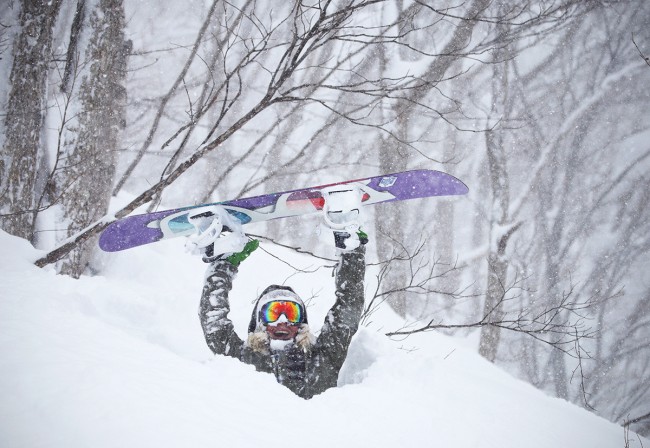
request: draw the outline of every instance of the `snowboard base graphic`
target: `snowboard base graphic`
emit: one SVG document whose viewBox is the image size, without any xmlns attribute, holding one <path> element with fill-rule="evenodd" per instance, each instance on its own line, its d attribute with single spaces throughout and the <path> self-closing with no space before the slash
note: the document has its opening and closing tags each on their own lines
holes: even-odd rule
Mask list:
<svg viewBox="0 0 650 448">
<path fill-rule="evenodd" d="M 414 170 L 342 182 L 209 204 L 204 204 L 132 216 L 111 223 L 100 235 L 99 245 L 102 250 L 109 252 L 119 251 L 170 238 L 190 235 L 195 232 L 195 226 L 188 221 L 189 212 L 194 209 L 218 204 L 243 224 L 308 214 L 320 211 L 324 205 L 324 200 L 321 190 L 340 185 L 353 184 L 362 191 L 362 206 L 387 202 L 438 196 L 463 195 L 468 192 L 467 186 L 456 178 L 448 174 L 432 170 Z"/>
</svg>

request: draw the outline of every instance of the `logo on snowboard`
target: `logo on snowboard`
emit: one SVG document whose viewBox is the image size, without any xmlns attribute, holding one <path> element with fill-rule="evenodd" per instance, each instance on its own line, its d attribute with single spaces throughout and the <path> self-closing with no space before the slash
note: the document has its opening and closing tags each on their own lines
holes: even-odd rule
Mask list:
<svg viewBox="0 0 650 448">
<path fill-rule="evenodd" d="M 393 176 L 389 176 L 387 177 L 383 177 L 379 182 L 378 186 L 383 188 L 387 188 L 393 186 L 397 179 L 397 177 Z"/>
</svg>

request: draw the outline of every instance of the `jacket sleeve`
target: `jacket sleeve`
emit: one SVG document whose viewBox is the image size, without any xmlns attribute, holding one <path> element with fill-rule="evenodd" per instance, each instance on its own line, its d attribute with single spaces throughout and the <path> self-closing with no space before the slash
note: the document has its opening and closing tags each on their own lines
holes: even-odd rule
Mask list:
<svg viewBox="0 0 650 448">
<path fill-rule="evenodd" d="M 214 353 L 241 359 L 243 342 L 236 333 L 232 321 L 227 317 L 230 310 L 228 296 L 232 287 L 232 282 L 237 272 L 237 268 L 227 261 L 223 260 L 217 260 L 210 265 L 207 271 L 199 308 L 199 315 L 201 324 L 207 344 Z"/>
<path fill-rule="evenodd" d="M 364 300 L 365 252 L 365 247 L 361 246 L 353 251 L 342 254 L 336 274 L 336 302 L 329 311 L 316 343 L 317 348 L 323 358 L 321 368 L 331 371 L 335 381 L 339 371 L 345 360 L 351 340 L 358 328 L 363 310 Z"/>
</svg>

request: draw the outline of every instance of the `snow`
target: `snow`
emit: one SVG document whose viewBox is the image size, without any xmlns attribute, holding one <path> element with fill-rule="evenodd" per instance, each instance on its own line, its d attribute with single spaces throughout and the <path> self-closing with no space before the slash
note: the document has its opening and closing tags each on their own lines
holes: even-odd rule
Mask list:
<svg viewBox="0 0 650 448">
<path fill-rule="evenodd" d="M 398 326 L 400 320 L 385 309 L 373 315 L 376 327 L 365 327 L 356 335 L 340 377 L 341 386 L 305 402 L 275 382 L 274 378 L 236 360 L 211 354 L 203 339 L 196 313 L 205 267 L 199 258 L 184 252 L 182 238 L 114 254 L 103 275 L 76 280 L 56 275 L 52 269 L 38 269 L 31 263 L 42 254 L 24 241 L 0 231 L 0 373 L 0 447 L 252 447 L 283 439 L 309 447 L 356 446 L 384 447 L 421 446 L 462 447 L 624 447 L 624 429 L 565 401 L 548 396 L 480 358 L 469 342 L 430 332 L 394 342 L 382 335 L 381 327 Z M 266 285 L 287 280 L 309 304 L 310 326 L 317 331 L 331 304 L 332 272 L 324 267 L 311 274 L 293 275 L 290 267 L 260 250 L 243 263 L 233 293 L 231 316 L 240 335 L 245 335 L 253 299 Z M 314 261 L 271 246 L 263 248 L 302 268 Z M 639 440 L 631 436 L 630 447 L 640 447 Z"/>
</svg>

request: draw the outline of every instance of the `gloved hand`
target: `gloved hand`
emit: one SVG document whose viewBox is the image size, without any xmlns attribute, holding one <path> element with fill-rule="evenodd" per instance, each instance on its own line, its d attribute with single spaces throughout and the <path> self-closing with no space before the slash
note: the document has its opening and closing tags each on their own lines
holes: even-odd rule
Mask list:
<svg viewBox="0 0 650 448">
<path fill-rule="evenodd" d="M 226 211 L 222 206 L 208 206 L 192 210 L 188 217 L 189 222 L 193 224 L 198 232 L 190 237 L 187 246 L 192 252 L 202 252 L 204 262 L 210 262 L 220 259 L 227 259 L 236 267 L 259 246 L 258 240 L 250 240 L 243 232 L 241 222 Z"/>
<path fill-rule="evenodd" d="M 368 236 L 361 228 L 362 221 L 361 207 L 362 191 L 355 185 L 346 184 L 334 186 L 321 190 L 325 201 L 323 208 L 323 219 L 319 231 L 321 240 L 327 244 L 332 244 L 338 249 L 345 251 L 350 251 L 368 242 Z"/>
<path fill-rule="evenodd" d="M 233 265 L 237 267 L 243 261 L 254 251 L 259 247 L 259 241 L 255 239 L 252 239 L 247 242 L 242 251 L 234 253 L 229 256 L 225 259 Z"/>
</svg>

